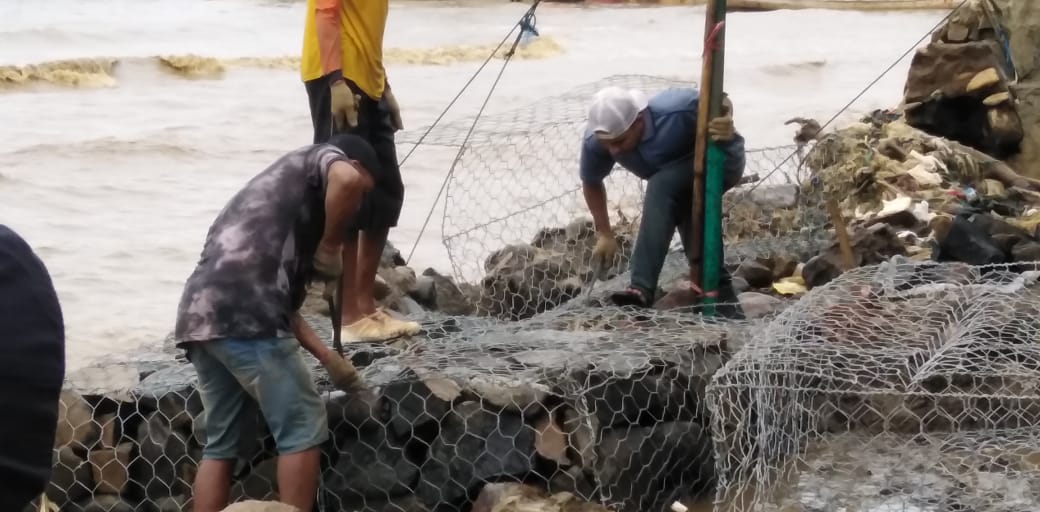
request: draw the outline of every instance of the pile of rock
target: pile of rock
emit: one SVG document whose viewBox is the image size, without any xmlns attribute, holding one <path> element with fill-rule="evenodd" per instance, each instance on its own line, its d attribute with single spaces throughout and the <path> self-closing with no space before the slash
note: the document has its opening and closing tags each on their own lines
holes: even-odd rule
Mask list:
<svg viewBox="0 0 1040 512">
<path fill-rule="evenodd" d="M 556 496 L 543 499 L 568 502 L 564 510 L 580 510 L 583 502 L 618 504 L 623 511 L 663 510 L 674 500 L 710 490 L 715 478 L 703 394 L 711 375 L 731 356 L 730 340 L 741 338 L 738 326 L 706 326 L 684 316 L 651 318 L 614 312 L 597 327 L 538 315 L 520 323 L 466 326 L 462 332 L 422 341 L 421 349 L 360 345 L 349 347 L 364 376 L 369 391 L 351 396 L 325 388 L 331 440 L 323 448 L 322 498 L 330 510 L 417 511 L 465 510 L 489 482 L 514 481 Z M 189 511 L 191 486 L 205 440 L 205 418 L 191 365 L 170 362 L 169 366 L 140 374 L 123 393 L 78 393 L 71 389 L 63 394 L 53 481 L 46 496 L 63 510 Z M 277 498 L 274 445 L 259 414 L 244 431 L 231 494 L 233 500 Z M 650 334 L 655 338 L 642 344 L 632 341 Z M 320 331 L 320 319 L 308 318 Z"/>
<path fill-rule="evenodd" d="M 541 229 L 529 244 L 509 244 L 488 255 L 484 264 L 485 274 L 478 284 L 456 283 L 453 278 L 443 275 L 431 268 L 425 269 L 420 276 L 406 264 L 400 253 L 391 244 L 387 245 L 378 271 L 375 296 L 381 306 L 408 315 L 422 315 L 433 312 L 454 316 L 467 315 L 484 316 L 507 320 L 521 320 L 552 309 L 576 297 L 593 278 L 591 255 L 596 242 L 595 232 L 591 219 L 580 218 L 563 227 Z M 614 227 L 619 246 L 618 255 L 602 277 L 610 279 L 626 271 L 638 224 L 623 219 Z M 304 309 L 308 312 L 328 315 L 328 308 L 321 294 L 321 287 L 312 287 Z"/>
</svg>

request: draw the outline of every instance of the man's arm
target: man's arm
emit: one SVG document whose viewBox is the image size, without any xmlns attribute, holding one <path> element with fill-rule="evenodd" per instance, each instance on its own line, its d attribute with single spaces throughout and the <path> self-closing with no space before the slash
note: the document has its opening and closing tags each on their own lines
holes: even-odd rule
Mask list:
<svg viewBox="0 0 1040 512">
<path fill-rule="evenodd" d="M 351 164 L 343 160 L 336 160 L 328 168 L 325 198 L 325 212 L 326 218 L 322 240 L 323 244 L 330 246 L 338 246 L 342 241 L 344 227 L 350 218 L 358 209 L 363 193 L 371 189 L 373 185 L 371 177 L 360 171 Z"/>
<path fill-rule="evenodd" d="M 331 349 L 323 343 L 299 312 L 298 311 L 293 314 L 291 321 L 291 325 L 294 335 L 302 347 L 319 361 L 324 364 L 330 358 L 333 353 Z"/>
<path fill-rule="evenodd" d="M 727 141 L 714 142 L 723 153 L 725 157 L 723 166 L 724 172 L 724 179 L 727 185 L 734 186 L 743 175 L 746 163 L 745 146 L 745 141 L 741 134 L 734 130 L 733 138 Z M 697 127 L 697 113 L 699 105 L 699 91 L 695 89 L 684 89 L 681 93 L 686 106 L 684 110 L 683 122 L 686 130 L 689 134 L 689 140 L 694 141 Z M 727 97 L 724 101 L 724 113 L 732 117 L 732 106 Z"/>
<path fill-rule="evenodd" d="M 315 28 L 318 41 L 320 60 L 323 76 L 336 72 L 337 78 L 341 78 L 342 56 L 340 33 L 340 26 L 341 0 L 315 0 Z"/>
<path fill-rule="evenodd" d="M 612 232 L 607 207 L 607 197 L 605 187 L 602 182 L 594 183 L 584 182 L 582 186 L 583 193 L 585 200 L 593 219 L 596 232 L 602 234 L 608 234 Z"/>
<path fill-rule="evenodd" d="M 615 164 L 615 160 L 611 157 L 609 153 L 602 149 L 594 139 L 585 138 L 582 145 L 579 172 L 582 183 L 583 194 L 588 208 L 593 218 L 595 228 L 598 234 L 610 234 L 612 230 L 607 209 L 607 194 L 602 180 L 609 175 Z"/>
</svg>

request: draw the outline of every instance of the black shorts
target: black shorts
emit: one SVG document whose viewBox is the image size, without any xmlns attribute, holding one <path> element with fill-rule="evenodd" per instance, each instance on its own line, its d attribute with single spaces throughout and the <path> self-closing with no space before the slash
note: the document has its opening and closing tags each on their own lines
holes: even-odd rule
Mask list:
<svg viewBox="0 0 1040 512">
<path fill-rule="evenodd" d="M 364 196 L 357 215 L 349 227 L 349 231 L 389 229 L 397 226 L 403 205 L 404 188 L 398 163 L 394 136 L 395 132 L 391 120 L 390 112 L 384 99 L 373 100 L 366 95 L 350 80 L 345 80 L 352 91 L 361 96 L 358 112 L 358 126 L 352 130 L 348 127 L 345 131 L 361 136 L 372 145 L 382 167 L 373 189 Z M 314 144 L 325 143 L 334 133 L 334 124 L 331 110 L 330 75 L 305 82 L 314 131 Z"/>
</svg>

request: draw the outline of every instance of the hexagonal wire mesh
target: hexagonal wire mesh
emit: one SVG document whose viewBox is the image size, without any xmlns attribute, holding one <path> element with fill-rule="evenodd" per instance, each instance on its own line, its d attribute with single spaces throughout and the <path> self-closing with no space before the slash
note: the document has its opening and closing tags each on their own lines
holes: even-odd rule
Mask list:
<svg viewBox="0 0 1040 512">
<path fill-rule="evenodd" d="M 667 88 L 692 86 L 690 81 L 642 75 L 615 75 L 500 113 L 459 120 L 440 127 L 423 140 L 424 145 L 463 146 L 447 182 L 442 222 L 442 235 L 457 282 L 467 286 L 480 314 L 515 320 L 548 310 L 578 296 L 593 284 L 592 251 L 596 240 L 577 174 L 581 138 L 588 101 L 597 90 L 607 86 L 640 89 L 650 96 Z M 731 268 L 744 260 L 766 258 L 779 254 L 800 254 L 803 261 L 829 243 L 825 211 L 819 198 L 803 186 L 808 176 L 801 163 L 809 147 L 790 146 L 747 150 L 745 178 L 755 185 L 733 188 L 723 197 L 725 258 Z M 621 248 L 608 273 L 611 278 L 626 271 L 639 224 L 643 202 L 643 181 L 617 166 L 605 182 L 612 223 Z M 678 233 L 672 237 L 672 250 L 682 250 Z M 404 134 L 400 141 L 418 141 L 417 134 Z"/>
<path fill-rule="evenodd" d="M 722 510 L 747 511 L 815 510 L 960 510 L 1019 511 L 1040 509 L 1040 430 L 1040 393 L 1037 389 L 1040 361 L 1037 312 L 1040 296 L 1035 265 L 973 267 L 958 263 L 913 262 L 898 257 L 880 265 L 851 270 L 825 286 L 814 289 L 756 333 L 741 352 L 716 374 L 708 391 L 720 480 L 717 497 Z"/>
<path fill-rule="evenodd" d="M 748 322 L 710 323 L 688 312 L 636 311 L 609 306 L 592 309 L 575 302 L 515 323 L 476 317 L 429 317 L 422 338 L 388 344 L 351 343 L 345 348 L 363 375 L 366 391 L 348 394 L 333 388 L 318 362 L 306 355 L 326 405 L 330 438 L 323 446 L 318 510 L 383 511 L 468 511 L 483 488 L 497 481 L 524 485 L 512 491 L 530 499 L 587 502 L 585 510 L 662 511 L 676 498 L 686 502 L 712 493 L 714 479 L 714 460 L 702 396 L 709 379 L 747 335 Z M 206 437 L 206 413 L 200 400 L 194 368 L 183 360 L 91 368 L 77 375 L 62 397 L 53 479 L 45 495 L 60 511 L 192 510 L 192 487 Z M 233 501 L 278 499 L 277 448 L 261 414 L 247 409 L 244 422 L 233 427 L 241 440 L 234 466 L 230 496 Z M 324 339 L 331 336 L 328 317 L 314 315 L 306 319 Z"/>
<path fill-rule="evenodd" d="M 327 405 L 330 440 L 324 445 L 319 510 L 465 510 L 489 482 L 525 482 L 525 500 L 550 492 L 623 511 L 662 510 L 676 498 L 687 502 L 712 490 L 715 470 L 702 394 L 710 377 L 748 337 L 749 322 L 712 323 L 685 311 L 634 311 L 607 305 L 598 295 L 572 301 L 590 279 L 591 232 L 586 223 L 571 221 L 583 208 L 575 176 L 578 138 L 586 99 L 598 88 L 612 83 L 653 91 L 682 82 L 646 77 L 612 77 L 523 109 L 481 120 L 452 178 L 444 222 L 444 238 L 463 288 L 483 257 L 487 274 L 474 289 L 478 300 L 476 315 L 448 316 L 430 313 L 423 319 L 424 332 L 414 343 L 394 345 L 349 344 L 346 351 L 364 375 L 369 391 L 358 396 L 332 390 L 319 364 L 307 355 Z M 61 510 L 191 510 L 191 487 L 205 440 L 205 418 L 192 365 L 167 359 L 91 369 L 84 374 L 101 380 L 69 389 L 63 397 L 53 480 L 46 493 L 49 503 Z M 807 193 L 736 189 L 725 196 L 727 259 L 731 263 L 788 251 L 812 251 L 825 236 L 819 204 Z M 261 416 L 250 413 L 235 464 L 231 500 L 277 498 L 276 448 Z M 749 151 L 747 174 L 801 181 L 792 147 Z M 641 193 L 638 180 L 615 171 L 608 185 L 620 226 L 637 226 Z M 630 227 L 611 279 L 601 286 L 604 291 L 622 287 L 634 230 Z M 661 282 L 679 279 L 687 269 L 680 252 L 672 252 L 666 262 Z M 331 339 L 327 316 L 307 317 L 325 340 Z M 426 144 L 451 144 L 452 126 L 446 126 Z M 524 165 L 523 181 L 508 171 Z"/>
</svg>

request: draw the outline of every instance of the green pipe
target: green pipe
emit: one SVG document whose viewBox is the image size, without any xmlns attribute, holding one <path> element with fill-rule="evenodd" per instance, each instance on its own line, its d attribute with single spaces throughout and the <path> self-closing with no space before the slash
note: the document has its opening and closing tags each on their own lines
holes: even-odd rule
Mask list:
<svg viewBox="0 0 1040 512">
<path fill-rule="evenodd" d="M 704 197 L 704 222 L 702 242 L 702 289 L 705 293 L 702 302 L 704 316 L 711 316 L 715 315 L 715 306 L 716 300 L 712 293 L 718 291 L 719 272 L 722 263 L 720 259 L 722 240 L 721 224 L 722 210 L 722 194 L 725 154 L 710 138 L 704 141 L 707 145 L 706 150 Z M 726 8 L 726 0 L 716 0 L 714 18 L 715 23 L 724 23 L 715 38 L 717 49 L 713 50 L 710 92 L 708 99 L 710 118 L 715 118 L 721 114 L 722 106 L 724 75 L 724 52 Z"/>
</svg>

